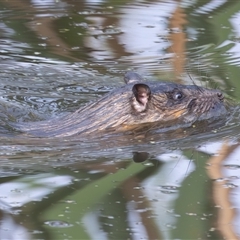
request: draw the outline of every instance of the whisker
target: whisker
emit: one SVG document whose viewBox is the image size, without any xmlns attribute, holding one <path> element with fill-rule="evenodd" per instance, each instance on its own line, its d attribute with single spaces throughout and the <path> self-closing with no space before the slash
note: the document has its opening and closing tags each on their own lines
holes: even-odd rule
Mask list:
<svg viewBox="0 0 240 240">
<path fill-rule="evenodd" d="M 203 89 L 197 85 L 189 73 L 188 74 L 189 78 L 190 78 L 194 85 L 195 86 L 196 86 L 199 91 L 202 92 L 203 92 Z"/>
</svg>

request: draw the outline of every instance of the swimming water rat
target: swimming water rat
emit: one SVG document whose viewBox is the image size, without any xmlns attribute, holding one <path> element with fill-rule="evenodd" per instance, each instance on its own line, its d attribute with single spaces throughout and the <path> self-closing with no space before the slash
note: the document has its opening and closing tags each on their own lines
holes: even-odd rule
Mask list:
<svg viewBox="0 0 240 240">
<path fill-rule="evenodd" d="M 178 123 L 193 123 L 198 120 L 209 119 L 215 119 L 226 114 L 227 111 L 224 102 L 223 94 L 219 91 L 205 88 L 194 85 L 184 85 L 168 82 L 145 82 L 141 76 L 134 72 L 127 72 L 124 77 L 126 85 L 112 91 L 95 101 L 90 103 L 74 112 L 63 117 L 38 122 L 24 123 L 19 123 L 15 126 L 18 130 L 37 137 L 59 137 L 77 135 L 87 135 L 91 134 L 109 132 L 109 131 L 118 132 L 130 131 L 138 126 L 156 125 L 160 128 L 165 126 L 175 121 Z"/>
</svg>

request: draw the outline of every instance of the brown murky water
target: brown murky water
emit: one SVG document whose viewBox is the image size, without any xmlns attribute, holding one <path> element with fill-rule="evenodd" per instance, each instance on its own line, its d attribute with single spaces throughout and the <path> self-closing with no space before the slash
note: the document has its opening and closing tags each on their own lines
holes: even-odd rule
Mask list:
<svg viewBox="0 0 240 240">
<path fill-rule="evenodd" d="M 240 181 L 239 111 L 240 81 L 240 1 L 121 1 L 109 0 L 103 1 L 39 0 L 7 1 L 0 2 L 0 161 L 0 239 L 148 239 L 240 239 Z M 36 121 L 51 118 L 73 111 L 86 103 L 123 84 L 122 77 L 126 70 L 135 70 L 149 79 L 201 85 L 221 89 L 234 104 L 233 114 L 227 117 L 225 126 L 207 131 L 203 129 L 197 130 L 190 136 L 179 133 L 169 133 L 169 137 L 154 141 L 150 139 L 144 142 L 134 139 L 111 139 L 105 138 L 88 141 L 83 139 L 70 138 L 62 139 L 37 139 L 24 137 L 5 126 L 6 122 Z"/>
</svg>

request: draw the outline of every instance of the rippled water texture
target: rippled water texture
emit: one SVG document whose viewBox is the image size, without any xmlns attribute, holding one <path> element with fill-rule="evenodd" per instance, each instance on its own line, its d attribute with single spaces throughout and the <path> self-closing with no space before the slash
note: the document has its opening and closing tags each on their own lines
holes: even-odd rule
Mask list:
<svg viewBox="0 0 240 240">
<path fill-rule="evenodd" d="M 240 163 L 239 128 L 240 72 L 240 1 L 133 1 L 107 0 L 103 1 L 45 0 L 36 0 L 8 1 L 0 1 L 0 197 L 0 239 L 97 239 L 240 239 Z M 123 85 L 123 74 L 130 69 L 136 71 L 148 79 L 155 81 L 163 80 L 185 84 L 193 84 L 221 89 L 232 107 L 223 126 L 214 128 L 204 125 L 195 125 L 190 128 L 167 132 L 167 136 L 159 134 L 157 140 L 150 136 L 144 139 L 127 136 L 115 139 L 104 136 L 89 140 L 80 138 L 37 139 L 26 136 L 9 127 L 8 122 L 29 122 L 53 118 L 72 112 L 90 101 L 94 100 L 115 88 Z"/>
</svg>

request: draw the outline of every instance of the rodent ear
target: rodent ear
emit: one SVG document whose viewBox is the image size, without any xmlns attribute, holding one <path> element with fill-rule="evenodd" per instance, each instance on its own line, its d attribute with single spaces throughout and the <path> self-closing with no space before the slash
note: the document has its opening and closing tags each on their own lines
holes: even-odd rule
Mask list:
<svg viewBox="0 0 240 240">
<path fill-rule="evenodd" d="M 138 112 L 144 112 L 142 111 L 146 110 L 147 104 L 150 99 L 151 95 L 151 91 L 148 85 L 139 83 L 141 84 L 135 84 L 132 89 L 132 91 L 135 97 L 136 101 L 133 101 L 133 108 Z"/>
</svg>

